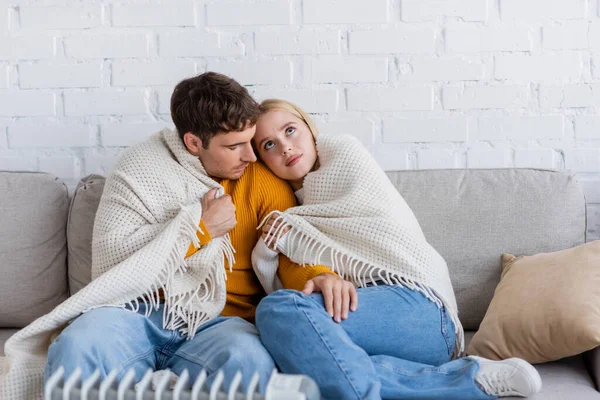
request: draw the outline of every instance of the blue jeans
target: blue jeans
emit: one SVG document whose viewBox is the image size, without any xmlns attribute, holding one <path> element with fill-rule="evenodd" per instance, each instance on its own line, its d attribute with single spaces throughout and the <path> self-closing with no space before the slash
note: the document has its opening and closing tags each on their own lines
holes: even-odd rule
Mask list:
<svg viewBox="0 0 600 400">
<path fill-rule="evenodd" d="M 257 310 L 256 323 L 263 343 L 283 373 L 310 375 L 317 383 L 325 399 L 462 399 L 493 399 L 479 388 L 473 379 L 480 365 L 474 360 L 467 358 L 451 361 L 455 339 L 454 325 L 444 308 L 440 309 L 419 292 L 400 287 L 385 285 L 358 289 L 359 302 L 357 311 L 349 313 L 349 318 L 337 324 L 325 311 L 322 295 L 317 293 L 307 296 L 295 290 L 280 290 L 263 299 Z"/>
<path fill-rule="evenodd" d="M 162 320 L 163 308 L 153 311 L 149 317 L 145 317 L 143 303 L 139 311 L 135 312 L 117 307 L 104 307 L 92 310 L 75 319 L 57 338 L 55 342 L 50 346 L 45 373 L 45 380 L 62 365 L 65 369 L 65 373 L 69 375 L 79 366 L 82 370 L 83 379 L 89 376 L 98 368 L 103 379 L 114 367 L 119 371 L 118 379 L 122 379 L 125 373 L 132 367 L 135 371 L 136 381 L 140 381 L 148 368 L 155 370 L 169 369 L 179 376 L 187 368 L 191 379 L 195 379 L 202 369 L 206 369 L 209 385 L 213 381 L 219 369 L 223 370 L 225 377 L 224 385 L 226 389 L 239 369 L 243 374 L 243 385 L 246 390 L 255 371 L 260 373 L 259 385 L 263 394 L 275 364 L 259 339 L 258 333 L 254 325 L 240 318 L 234 317 L 219 317 L 200 326 L 192 340 L 187 340 L 178 331 L 162 330 Z"/>
</svg>

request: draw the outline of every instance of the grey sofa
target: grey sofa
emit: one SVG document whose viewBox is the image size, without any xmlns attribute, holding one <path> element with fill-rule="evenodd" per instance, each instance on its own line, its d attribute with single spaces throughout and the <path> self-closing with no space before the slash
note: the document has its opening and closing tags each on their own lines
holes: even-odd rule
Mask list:
<svg viewBox="0 0 600 400">
<path fill-rule="evenodd" d="M 497 170 L 439 170 L 390 172 L 390 178 L 415 212 L 429 241 L 448 262 L 463 324 L 469 341 L 484 316 L 500 277 L 500 255 L 505 252 L 522 255 L 561 250 L 584 243 L 586 239 L 586 204 L 581 188 L 574 176 L 564 172 L 523 169 L 501 169 Z M 104 177 L 92 176 L 84 178 L 71 195 L 63 183 L 51 175 L 40 173 L 0 172 L 0 297 L 0 355 L 8 337 L 82 288 L 90 279 L 90 252 L 93 221 L 104 183 Z M 596 350 L 555 362 L 537 365 L 543 380 L 543 391 L 534 399 L 600 399 L 597 389 L 600 382 L 600 350 Z"/>
</svg>

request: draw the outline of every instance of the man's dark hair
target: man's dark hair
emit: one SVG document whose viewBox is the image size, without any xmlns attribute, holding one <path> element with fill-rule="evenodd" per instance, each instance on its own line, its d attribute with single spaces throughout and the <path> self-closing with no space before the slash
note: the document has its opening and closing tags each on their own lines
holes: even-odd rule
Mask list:
<svg viewBox="0 0 600 400">
<path fill-rule="evenodd" d="M 213 72 L 207 72 L 198 76 L 181 81 L 175 88 L 171 98 L 171 117 L 181 138 L 189 131 L 201 139 L 204 149 L 208 148 L 211 139 L 219 133 L 237 131 L 242 131 L 255 124 L 260 113 L 258 104 L 250 95 L 246 89 L 233 79 L 221 74 Z"/>
</svg>

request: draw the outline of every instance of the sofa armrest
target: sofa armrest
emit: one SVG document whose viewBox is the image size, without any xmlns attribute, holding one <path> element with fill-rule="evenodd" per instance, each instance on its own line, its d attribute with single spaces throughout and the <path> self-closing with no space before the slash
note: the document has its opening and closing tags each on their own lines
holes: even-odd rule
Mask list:
<svg viewBox="0 0 600 400">
<path fill-rule="evenodd" d="M 600 346 L 594 349 L 586 352 L 583 355 L 584 362 L 589 373 L 595 385 L 596 390 L 600 391 Z"/>
</svg>

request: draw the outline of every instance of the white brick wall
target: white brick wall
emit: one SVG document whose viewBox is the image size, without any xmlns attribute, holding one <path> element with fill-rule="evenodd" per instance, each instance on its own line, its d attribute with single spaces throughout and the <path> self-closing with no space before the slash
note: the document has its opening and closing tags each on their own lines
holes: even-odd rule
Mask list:
<svg viewBox="0 0 600 400">
<path fill-rule="evenodd" d="M 82 2 L 78 0 L 0 2 L 0 169 L 51 171 L 72 185 L 88 172 L 107 173 L 123 150 L 165 126 L 171 126 L 169 103 L 173 86 L 182 79 L 212 69 L 238 78 L 258 99 L 281 97 L 294 101 L 314 116 L 323 134 L 351 133 L 362 141 L 384 169 L 525 167 L 571 169 L 579 173 L 590 205 L 590 231 L 600 238 L 600 3 L 595 0 L 323 0 L 163 0 Z"/>
</svg>

